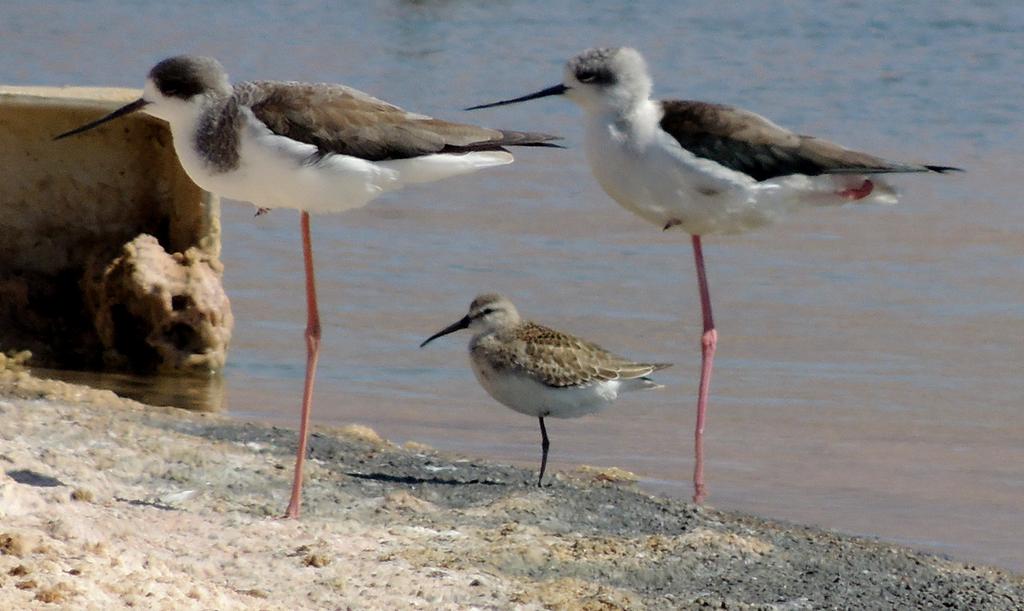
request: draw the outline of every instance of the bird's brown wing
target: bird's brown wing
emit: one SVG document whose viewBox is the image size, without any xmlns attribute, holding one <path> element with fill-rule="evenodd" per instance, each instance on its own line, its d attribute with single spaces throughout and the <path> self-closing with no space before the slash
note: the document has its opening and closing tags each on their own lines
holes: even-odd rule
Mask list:
<svg viewBox="0 0 1024 611">
<path fill-rule="evenodd" d="M 828 141 L 791 132 L 754 113 L 726 105 L 686 100 L 662 101 L 664 115 L 659 125 L 683 147 L 697 156 L 715 161 L 721 165 L 751 176 L 758 181 L 794 174 L 810 175 L 851 173 L 862 174 L 913 172 L 944 172 L 958 169 L 949 167 L 898 163 L 864 153 L 848 149 Z"/>
<path fill-rule="evenodd" d="M 507 352 L 503 357 L 510 365 L 549 386 L 562 387 L 581 385 L 593 382 L 641 378 L 671 365 L 666 363 L 640 363 L 612 354 L 599 346 L 576 337 L 529 321 L 517 329 L 511 342 L 503 343 Z"/>
<path fill-rule="evenodd" d="M 555 146 L 550 142 L 558 138 L 547 134 L 505 131 L 449 122 L 409 112 L 349 87 L 333 85 L 265 81 L 238 85 L 236 95 L 251 97 L 246 104 L 257 118 L 276 134 L 316 146 L 320 155 L 341 154 L 372 161 L 412 158 L 437 153 L 455 153 L 501 149 L 506 146 Z"/>
</svg>

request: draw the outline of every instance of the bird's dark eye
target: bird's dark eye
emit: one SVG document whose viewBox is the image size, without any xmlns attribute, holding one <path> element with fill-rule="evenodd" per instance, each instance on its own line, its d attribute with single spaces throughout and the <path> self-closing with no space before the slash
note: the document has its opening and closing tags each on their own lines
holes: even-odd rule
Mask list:
<svg viewBox="0 0 1024 611">
<path fill-rule="evenodd" d="M 197 79 L 193 78 L 181 78 L 173 76 L 154 79 L 156 85 L 159 91 L 166 97 L 170 97 L 188 100 L 204 91 L 204 85 Z"/>
<path fill-rule="evenodd" d="M 480 315 L 483 316 L 490 315 L 488 314 L 494 313 L 495 310 L 492 308 L 485 308 L 485 309 L 481 311 Z"/>
<path fill-rule="evenodd" d="M 604 66 L 595 68 L 583 67 L 577 69 L 575 76 L 578 81 L 583 84 L 608 85 L 614 84 L 615 78 L 610 69 Z"/>
</svg>

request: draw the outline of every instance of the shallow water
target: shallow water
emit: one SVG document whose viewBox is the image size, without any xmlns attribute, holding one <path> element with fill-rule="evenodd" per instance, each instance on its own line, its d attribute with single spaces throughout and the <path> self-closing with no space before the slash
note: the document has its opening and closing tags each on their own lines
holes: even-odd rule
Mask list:
<svg viewBox="0 0 1024 611">
<path fill-rule="evenodd" d="M 626 397 L 605 414 L 550 423 L 553 469 L 581 463 L 616 465 L 638 472 L 653 487 L 684 497 L 690 493 L 693 412 L 699 363 L 700 312 L 688 241 L 683 234 L 663 233 L 616 207 L 592 180 L 581 151 L 580 112 L 565 101 L 552 100 L 467 114 L 457 108 L 530 92 L 557 82 L 565 58 L 592 44 L 633 44 L 649 58 L 658 94 L 729 102 L 760 111 L 782 124 L 892 157 L 967 167 L 964 176 L 903 176 L 900 206 L 817 210 L 754 234 L 706 240 L 705 253 L 720 339 L 706 433 L 709 503 L 888 539 L 1024 572 L 1024 375 L 1024 210 L 1016 180 L 1023 158 L 1024 6 L 1012 1 L 937 6 L 930 2 L 902 2 L 898 16 L 883 2 L 846 2 L 826 10 L 812 2 L 690 6 L 651 1 L 596 11 L 589 2 L 544 3 L 538 0 L 482 7 L 459 2 L 299 3 L 149 3 L 126 10 L 121 3 L 2 3 L 0 83 L 139 86 L 151 63 L 184 50 L 217 55 L 236 78 L 283 78 L 345 82 L 406 107 L 445 118 L 563 134 L 570 151 L 522 150 L 513 166 L 398 193 L 344 215 L 317 217 L 313 224 L 324 338 L 314 416 L 317 423 L 365 422 L 387 437 L 527 464 L 540 461 L 537 424 L 492 402 L 472 379 L 460 334 L 418 350 L 420 340 L 461 316 L 474 294 L 495 289 L 511 297 L 525 315 L 635 357 L 677 363 L 657 377 L 667 389 Z M 223 387 L 206 394 L 237 417 L 296 425 L 304 362 L 302 280 L 297 214 L 280 210 L 254 219 L 250 205 L 224 203 L 224 258 L 237 325 Z"/>
</svg>

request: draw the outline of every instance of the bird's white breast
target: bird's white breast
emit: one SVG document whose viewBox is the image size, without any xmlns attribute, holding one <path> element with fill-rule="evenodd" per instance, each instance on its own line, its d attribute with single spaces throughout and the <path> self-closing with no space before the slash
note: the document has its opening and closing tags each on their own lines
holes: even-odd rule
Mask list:
<svg viewBox="0 0 1024 611">
<path fill-rule="evenodd" d="M 238 135 L 238 162 L 235 168 L 221 170 L 212 165 L 197 148 L 194 131 L 182 137 L 174 131 L 175 149 L 185 170 L 199 186 L 222 196 L 251 202 L 262 207 L 299 209 L 314 212 L 340 211 L 362 206 L 383 192 L 396 187 L 397 173 L 364 160 L 344 155 L 332 155 L 315 162 L 316 147 L 274 134 L 252 115 L 251 111 L 243 109 L 244 120 Z"/>
<path fill-rule="evenodd" d="M 486 360 L 471 357 L 472 368 L 481 386 L 498 402 L 520 413 L 534 417 L 547 416 L 562 418 L 574 418 L 599 411 L 611 404 L 617 398 L 620 385 L 619 381 L 598 382 L 584 386 L 556 388 L 547 386 L 524 374 L 508 369 L 496 370 L 489 365 Z"/>
<path fill-rule="evenodd" d="M 748 205 L 754 180 L 711 161 L 698 158 L 684 149 L 669 135 L 660 129 L 653 117 L 644 117 L 640 120 L 628 121 L 611 116 L 592 116 L 587 119 L 585 149 L 594 175 L 605 191 L 623 207 L 660 227 L 677 226 L 692 234 L 716 233 L 743 230 L 749 225 L 763 224 L 761 219 L 741 218 Z"/>
</svg>

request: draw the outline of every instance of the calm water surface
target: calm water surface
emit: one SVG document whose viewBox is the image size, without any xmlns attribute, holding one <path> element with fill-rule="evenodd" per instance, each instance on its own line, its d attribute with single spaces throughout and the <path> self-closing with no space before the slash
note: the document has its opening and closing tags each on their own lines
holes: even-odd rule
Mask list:
<svg viewBox="0 0 1024 611">
<path fill-rule="evenodd" d="M 665 234 L 620 210 L 592 181 L 581 150 L 580 112 L 563 99 L 466 114 L 459 107 L 534 91 L 557 82 L 565 58 L 595 44 L 632 44 L 647 54 L 659 95 L 718 100 L 758 110 L 784 125 L 894 157 L 967 167 L 965 176 L 904 176 L 900 206 L 816 210 L 759 233 L 705 241 L 720 340 L 706 435 L 711 504 L 871 535 L 1024 572 L 1024 206 L 1017 181 L 1024 158 L 1024 5 L 1018 2 L 932 3 L 849 2 L 719 3 L 638 2 L 620 5 L 535 0 L 484 6 L 465 2 L 142 3 L 126 9 L 121 2 L 0 2 L 0 83 L 140 86 L 147 68 L 163 56 L 184 51 L 217 55 L 236 79 L 281 78 L 345 82 L 407 107 L 439 117 L 564 134 L 568 151 L 522 151 L 513 166 L 391 195 L 362 210 L 313 220 L 324 337 L 314 416 L 317 423 L 363 422 L 395 441 L 414 439 L 442 448 L 535 466 L 540 455 L 536 423 L 497 405 L 477 386 L 466 364 L 464 334 L 418 349 L 420 340 L 460 316 L 475 293 L 498 290 L 512 297 L 526 315 L 638 358 L 676 362 L 659 377 L 667 389 L 625 398 L 608 412 L 578 420 L 550 422 L 554 468 L 584 463 L 621 466 L 641 474 L 652 488 L 688 497 L 701 316 L 688 241 L 683 234 Z M 254 219 L 251 205 L 224 203 L 224 275 L 237 321 L 230 362 L 216 396 L 234 417 L 295 426 L 304 364 L 302 278 L 297 214 L 282 210 Z"/>
</svg>

